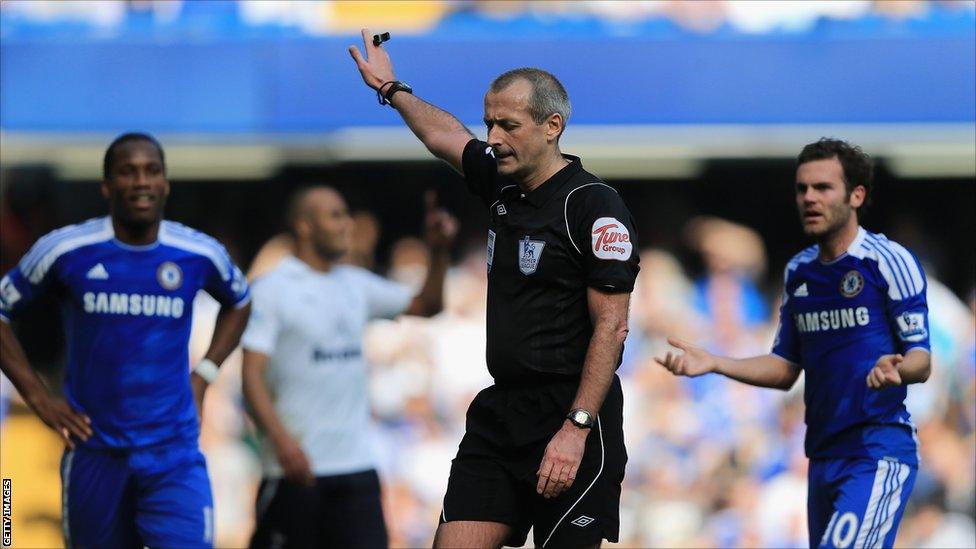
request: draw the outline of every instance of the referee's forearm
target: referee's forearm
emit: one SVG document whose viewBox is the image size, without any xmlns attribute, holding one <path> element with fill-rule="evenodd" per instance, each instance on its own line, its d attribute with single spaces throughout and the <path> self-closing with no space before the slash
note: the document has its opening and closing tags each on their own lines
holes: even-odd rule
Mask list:
<svg viewBox="0 0 976 549">
<path fill-rule="evenodd" d="M 460 150 L 455 150 L 458 143 L 465 143 L 474 136 L 469 129 L 454 116 L 446 111 L 419 98 L 414 95 L 406 93 L 398 93 L 393 96 L 392 103 L 407 125 L 416 136 L 427 148 L 435 156 L 452 164 L 455 168 L 460 169 Z"/>
<path fill-rule="evenodd" d="M 571 409 L 582 409 L 586 410 L 595 416 L 599 412 L 613 379 L 617 364 L 626 334 L 626 329 L 621 331 L 611 324 L 597 325 L 592 335 L 583 368 L 579 387 Z"/>
</svg>

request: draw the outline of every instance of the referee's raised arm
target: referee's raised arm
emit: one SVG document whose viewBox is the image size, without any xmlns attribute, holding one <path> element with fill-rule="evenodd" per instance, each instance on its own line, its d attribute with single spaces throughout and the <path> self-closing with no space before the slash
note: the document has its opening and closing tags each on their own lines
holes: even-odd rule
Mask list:
<svg viewBox="0 0 976 549">
<path fill-rule="evenodd" d="M 348 49 L 358 68 L 365 84 L 377 92 L 382 103 L 391 105 L 398 111 L 408 126 L 432 154 L 450 164 L 454 169 L 463 174 L 462 163 L 462 154 L 465 146 L 474 136 L 458 119 L 449 113 L 416 97 L 409 86 L 395 78 L 390 57 L 383 47 L 381 42 L 375 41 L 368 28 L 362 28 L 363 45 L 366 55 L 365 59 L 355 45 L 350 45 Z"/>
</svg>

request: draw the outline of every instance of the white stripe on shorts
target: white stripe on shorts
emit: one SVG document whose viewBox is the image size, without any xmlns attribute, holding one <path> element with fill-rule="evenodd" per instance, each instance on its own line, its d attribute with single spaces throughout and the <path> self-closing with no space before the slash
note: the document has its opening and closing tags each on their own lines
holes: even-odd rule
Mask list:
<svg viewBox="0 0 976 549">
<path fill-rule="evenodd" d="M 542 544 L 542 548 L 544 549 L 560 524 L 573 509 L 583 498 L 597 481 L 601 475 L 604 467 L 605 457 L 605 452 L 602 431 L 602 425 L 597 414 L 596 425 L 599 435 L 601 456 L 600 467 L 592 482 L 580 496 L 569 508 L 554 526 L 548 537 Z"/>
<path fill-rule="evenodd" d="M 69 450 L 65 458 L 62 470 L 62 529 L 66 548 L 70 549 L 72 546 L 70 534 L 69 509 L 70 478 L 73 460 L 75 454 L 75 450 Z"/>
<path fill-rule="evenodd" d="M 854 548 L 881 547 L 884 539 L 893 526 L 895 514 L 900 506 L 902 486 L 908 477 L 910 470 L 908 465 L 886 460 L 879 460 L 867 508 L 865 512 L 854 544 Z"/>
<path fill-rule="evenodd" d="M 867 542 L 871 548 L 881 548 L 885 538 L 892 528 L 894 524 L 894 519 L 901 504 L 901 496 L 902 488 L 909 475 L 910 471 L 909 466 L 905 464 L 894 463 L 893 487 L 886 503 L 882 511 L 881 519 L 878 526 L 874 531 L 873 536 L 869 536 Z"/>
</svg>

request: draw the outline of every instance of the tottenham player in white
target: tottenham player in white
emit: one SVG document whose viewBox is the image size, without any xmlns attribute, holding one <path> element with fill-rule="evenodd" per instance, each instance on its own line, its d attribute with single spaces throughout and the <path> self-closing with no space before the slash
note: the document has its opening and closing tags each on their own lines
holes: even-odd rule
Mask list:
<svg viewBox="0 0 976 549">
<path fill-rule="evenodd" d="M 435 207 L 433 194 L 426 197 L 426 238 L 432 253 L 426 281 L 416 297 L 409 289 L 358 267 L 338 263 L 349 249 L 352 221 L 344 200 L 333 188 L 313 187 L 300 191 L 292 200 L 288 213 L 289 228 L 295 241 L 295 253 L 257 281 L 253 288 L 253 315 L 243 338 L 243 390 L 252 415 L 264 434 L 263 447 L 264 477 L 257 500 L 257 525 L 251 547 L 281 546 L 296 547 L 385 547 L 387 543 L 374 456 L 367 437 L 370 409 L 367 397 L 367 374 L 362 355 L 362 334 L 367 321 L 376 318 L 391 318 L 401 314 L 431 316 L 441 311 L 444 278 L 449 260 L 448 253 L 457 231 L 457 220 Z"/>
</svg>

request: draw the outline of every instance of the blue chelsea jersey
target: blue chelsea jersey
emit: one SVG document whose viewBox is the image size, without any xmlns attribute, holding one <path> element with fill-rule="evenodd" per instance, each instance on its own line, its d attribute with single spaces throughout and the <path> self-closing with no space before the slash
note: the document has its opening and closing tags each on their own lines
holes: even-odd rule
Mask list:
<svg viewBox="0 0 976 549">
<path fill-rule="evenodd" d="M 917 438 L 904 402 L 907 392 L 905 385 L 875 390 L 866 387 L 866 377 L 880 356 L 919 348 L 929 351 L 925 274 L 914 255 L 882 234 L 875 234 L 859 228 L 857 236 L 845 254 L 828 263 L 819 261 L 819 247 L 813 246 L 797 254 L 787 265 L 779 329 L 772 353 L 799 366 L 805 371 L 806 453 L 810 458 L 848 458 L 895 459 L 904 463 L 917 464 Z"/>
<path fill-rule="evenodd" d="M 189 378 L 188 342 L 190 335 L 193 302 L 198 290 L 204 289 L 225 306 L 244 307 L 250 298 L 247 282 L 222 245 L 209 236 L 174 222 L 162 221 L 156 243 L 137 247 L 116 241 L 110 216 L 55 230 L 41 238 L 13 269 L 0 281 L 0 319 L 7 322 L 45 291 L 55 292 L 62 304 L 67 344 L 65 394 L 70 404 L 90 416 L 94 433 L 87 445 L 122 449 L 151 446 L 169 442 L 196 441 L 199 431 Z"/>
</svg>

